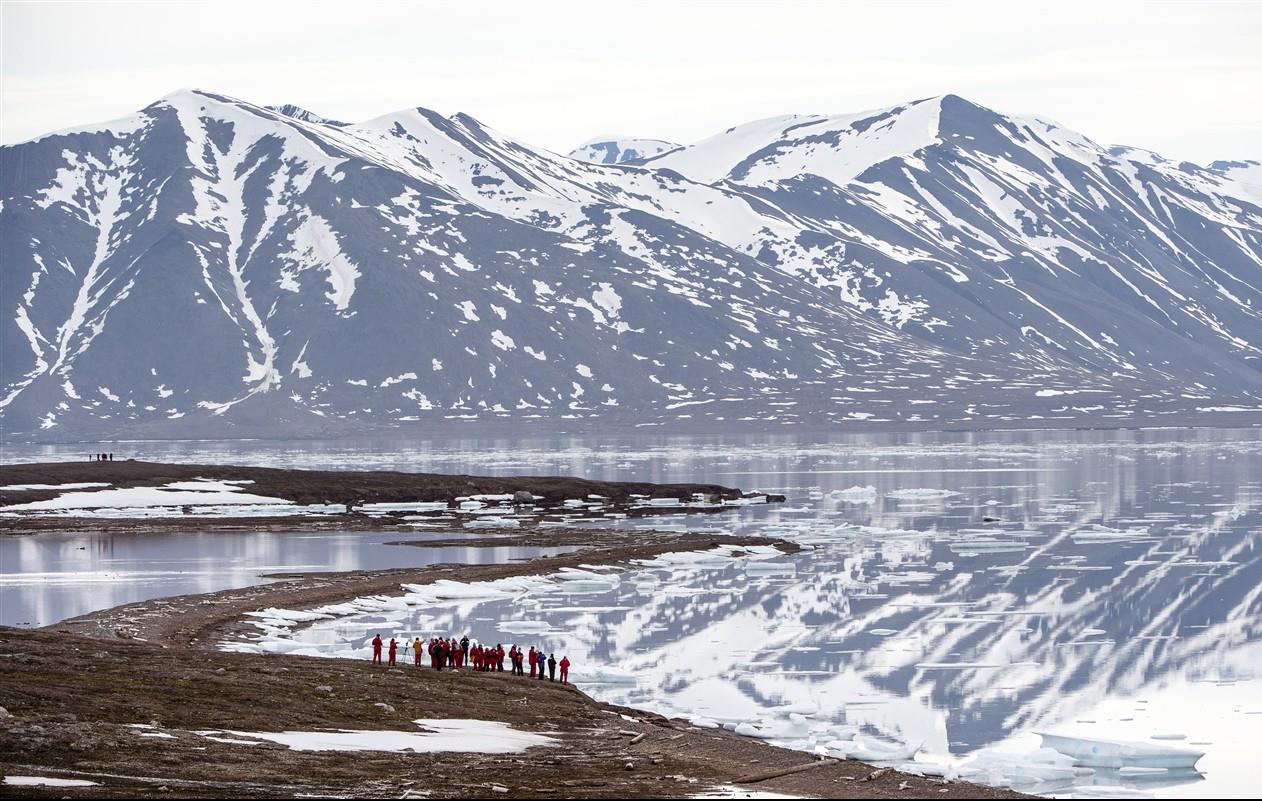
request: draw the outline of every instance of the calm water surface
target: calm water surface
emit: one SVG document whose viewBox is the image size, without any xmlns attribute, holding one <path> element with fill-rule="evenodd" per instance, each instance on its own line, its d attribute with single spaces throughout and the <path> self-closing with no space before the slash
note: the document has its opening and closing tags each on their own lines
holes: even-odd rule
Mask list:
<svg viewBox="0 0 1262 801">
<path fill-rule="evenodd" d="M 43 626 L 96 610 L 160 597 L 209 592 L 269 583 L 264 574 L 293 571 L 342 571 L 418 567 L 440 563 L 491 564 L 567 552 L 573 548 L 497 547 L 420 547 L 387 544 L 421 538 L 411 532 L 297 533 L 275 532 L 171 532 L 136 534 L 61 534 L 0 538 L 0 626 Z"/>
<path fill-rule="evenodd" d="M 528 642 L 571 656 L 578 677 L 588 664 L 633 673 L 636 681 L 586 686 L 597 696 L 671 713 L 751 720 L 786 702 L 818 706 L 816 719 L 922 744 L 929 753 L 961 755 L 986 746 L 1027 746 L 1039 731 L 1161 742 L 1204 749 L 1203 777 L 1100 777 L 1098 783 L 1158 796 L 1252 795 L 1253 748 L 1262 725 L 1262 440 L 1257 431 L 1031 432 L 960 435 L 847 436 L 821 442 L 784 437 L 344 443 L 180 443 L 135 445 L 137 457 L 320 467 L 370 467 L 497 474 L 574 474 L 607 479 L 708 481 L 785 493 L 788 503 L 716 515 L 657 519 L 655 525 L 779 535 L 807 546 L 805 552 L 756 564 L 736 563 L 705 569 L 648 569 L 625 575 L 616 589 L 581 596 L 547 595 L 531 600 L 468 602 L 420 610 L 400 628 L 460 632 L 495 642 Z M 363 627 L 330 625 L 309 635 L 362 647 Z M 73 449 L 22 450 L 8 458 L 26 460 L 78 453 Z"/>
</svg>

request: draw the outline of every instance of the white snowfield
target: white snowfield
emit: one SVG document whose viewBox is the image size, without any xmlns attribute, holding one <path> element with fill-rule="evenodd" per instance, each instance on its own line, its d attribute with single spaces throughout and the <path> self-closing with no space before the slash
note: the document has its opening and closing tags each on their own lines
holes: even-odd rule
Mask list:
<svg viewBox="0 0 1262 801">
<path fill-rule="evenodd" d="M 359 751 L 436 753 L 449 752 L 499 754 L 521 753 L 532 747 L 548 747 L 560 744 L 556 738 L 516 729 L 503 722 L 468 719 L 418 719 L 413 722 L 423 730 L 419 732 L 383 730 L 343 730 L 321 731 L 251 732 L 229 730 L 221 732 L 233 738 L 215 738 L 219 742 L 234 742 L 233 737 L 241 745 L 253 745 L 260 741 L 275 742 L 297 751 Z"/>
<path fill-rule="evenodd" d="M 259 504 L 290 504 L 288 500 L 243 492 L 240 485 L 248 482 L 232 482 L 200 480 L 174 482 L 158 487 L 140 487 L 63 492 L 55 498 L 0 507 L 0 512 L 56 512 L 110 508 L 236 505 Z"/>
</svg>

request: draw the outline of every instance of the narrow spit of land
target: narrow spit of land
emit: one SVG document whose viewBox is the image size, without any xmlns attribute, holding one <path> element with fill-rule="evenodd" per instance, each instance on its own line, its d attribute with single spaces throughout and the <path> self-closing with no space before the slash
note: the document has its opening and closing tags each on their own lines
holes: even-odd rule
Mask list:
<svg viewBox="0 0 1262 801">
<path fill-rule="evenodd" d="M 623 798 L 687 797 L 720 786 L 804 796 L 895 798 L 1020 797 L 1009 791 L 898 773 L 846 760 L 829 760 L 648 713 L 602 704 L 571 687 L 495 674 L 372 666 L 365 661 L 221 652 L 217 643 L 247 631 L 244 613 L 269 607 L 308 608 L 367 595 L 399 593 L 401 584 L 448 579 L 472 581 L 551 571 L 581 564 L 619 565 L 673 551 L 696 550 L 721 544 L 797 546 L 765 538 L 636 531 L 533 529 L 508 536 L 458 540 L 461 546 L 519 544 L 580 545 L 576 553 L 502 565 L 442 565 L 413 569 L 285 575 L 276 584 L 156 600 L 100 611 L 38 630 L 0 629 L 0 704 L 0 773 L 93 781 L 86 787 L 0 787 L 0 793 L 36 797 L 294 797 L 302 795 L 372 797 L 568 797 Z M 516 754 L 298 751 L 270 743 L 247 745 L 204 737 L 199 731 L 419 730 L 414 719 L 465 718 L 498 722 L 557 739 L 557 745 Z M 163 480 L 246 478 L 243 468 L 149 465 L 135 475 L 42 470 L 15 477 L 0 467 L 1 484 L 95 481 L 148 486 Z M 542 495 L 542 479 L 513 479 L 522 485 L 479 484 L 478 479 L 422 476 L 416 485 L 389 500 L 442 500 L 414 495 L 425 483 L 457 495 L 513 492 L 518 487 Z M 625 494 L 686 497 L 695 492 L 738 498 L 740 491 L 699 485 L 622 484 Z M 333 487 L 403 486 L 416 475 L 322 474 Z M 616 497 L 610 484 L 553 478 L 557 501 L 590 493 Z M 272 477 L 310 488 L 318 480 L 310 476 Z M 292 499 L 272 486 L 266 492 Z"/>
<path fill-rule="evenodd" d="M 406 512 L 364 514 L 360 506 L 377 503 L 404 504 L 442 502 L 453 505 L 458 498 L 478 495 L 510 496 L 522 491 L 534 497 L 530 509 L 537 517 L 560 512 L 567 518 L 601 515 L 565 507 L 564 501 L 599 496 L 604 504 L 601 512 L 618 512 L 634 517 L 677 512 L 681 509 L 640 504 L 635 497 L 672 498 L 685 503 L 697 495 L 710 499 L 715 505 L 690 511 L 722 511 L 721 502 L 741 498 L 741 490 L 714 484 L 684 483 L 615 482 L 553 476 L 518 476 L 494 477 L 386 471 L 324 471 L 221 465 L 187 465 L 137 461 L 85 462 L 38 463 L 0 466 L 0 487 L 36 487 L 29 489 L 0 489 L 0 507 L 54 499 L 61 493 L 54 485 L 100 484 L 112 489 L 152 487 L 195 480 L 246 482 L 241 488 L 251 494 L 281 499 L 300 506 L 324 504 L 347 507 L 347 513 L 296 514 L 236 517 L 222 511 L 212 515 L 195 507 L 185 508 L 185 514 L 166 517 L 143 516 L 135 517 L 25 513 L 0 518 L 0 534 L 27 535 L 49 532 L 137 533 L 167 531 L 373 531 L 409 528 Z"/>
<path fill-rule="evenodd" d="M 823 760 L 718 730 L 695 729 L 685 722 L 597 702 L 571 686 L 492 673 L 373 666 L 365 661 L 243 654 L 170 647 L 133 640 L 106 640 L 53 630 L 0 629 L 0 679 L 9 716 L 0 717 L 0 773 L 93 781 L 94 787 L 0 787 L 0 793 L 36 797 L 156 797 L 289 798 L 300 796 L 373 797 L 490 797 L 505 791 L 511 798 L 683 798 L 719 786 L 819 797 L 922 798 L 1019 798 L 1011 792 L 884 771 L 853 761 Z M 518 730 L 551 736 L 558 744 L 514 754 L 295 751 L 279 745 L 223 742 L 242 738 L 230 732 L 341 730 L 419 731 L 414 719 L 453 718 L 503 722 Z"/>
<path fill-rule="evenodd" d="M 282 498 L 297 504 L 325 504 L 453 501 L 456 497 L 483 494 L 509 494 L 525 490 L 539 497 L 541 506 L 555 506 L 568 499 L 600 494 L 614 504 L 626 503 L 632 494 L 687 498 L 696 492 L 724 499 L 739 498 L 740 490 L 713 484 L 660 484 L 645 482 L 611 482 L 559 476 L 513 476 L 495 477 L 387 471 L 329 471 L 222 465 L 175 464 L 129 460 L 20 464 L 0 466 L 0 486 L 105 482 L 117 488 L 159 486 L 165 483 L 198 479 L 248 481 L 250 493 Z M 59 494 L 54 490 L 27 490 L 19 491 L 0 491 L 0 505 L 52 498 Z"/>
</svg>

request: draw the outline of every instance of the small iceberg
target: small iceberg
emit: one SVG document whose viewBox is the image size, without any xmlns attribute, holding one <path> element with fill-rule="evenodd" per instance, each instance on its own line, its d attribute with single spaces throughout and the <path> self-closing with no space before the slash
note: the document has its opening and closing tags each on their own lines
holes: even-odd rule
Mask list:
<svg viewBox="0 0 1262 801">
<path fill-rule="evenodd" d="M 944 499 L 957 496 L 961 493 L 943 489 L 917 488 L 909 488 L 892 491 L 886 494 L 887 498 L 898 500 L 931 500 Z"/>
<path fill-rule="evenodd" d="M 875 503 L 877 496 L 877 492 L 874 486 L 853 486 L 843 490 L 833 490 L 827 495 L 830 499 L 845 503 L 858 505 Z"/>
<path fill-rule="evenodd" d="M 1038 733 L 1046 746 L 1073 758 L 1078 765 L 1090 767 L 1115 768 L 1133 767 L 1191 769 L 1204 754 L 1200 751 L 1151 743 L 1118 741 Z"/>
</svg>

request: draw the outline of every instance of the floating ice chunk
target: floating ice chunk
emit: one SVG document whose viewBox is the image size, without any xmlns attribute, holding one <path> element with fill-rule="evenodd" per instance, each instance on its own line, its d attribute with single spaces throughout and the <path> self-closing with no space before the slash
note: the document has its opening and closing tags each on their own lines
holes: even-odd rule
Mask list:
<svg viewBox="0 0 1262 801">
<path fill-rule="evenodd" d="M 745 564 L 745 570 L 747 574 L 767 575 L 768 574 L 786 574 L 791 575 L 796 573 L 796 565 L 792 562 L 782 562 L 751 560 Z"/>
<path fill-rule="evenodd" d="M 856 504 L 870 504 L 875 502 L 877 498 L 877 492 L 874 486 L 853 486 L 843 490 L 834 490 L 827 495 L 831 499 L 845 503 Z"/>
<path fill-rule="evenodd" d="M 510 620 L 500 622 L 497 627 L 500 630 L 507 633 L 522 634 L 529 634 L 546 632 L 552 629 L 552 625 L 544 621 L 532 620 Z"/>
<path fill-rule="evenodd" d="M 737 735 L 763 739 L 770 739 L 776 736 L 774 732 L 760 728 L 751 723 L 743 722 L 736 725 L 734 731 Z"/>
<path fill-rule="evenodd" d="M 804 716 L 797 713 L 789 713 L 787 719 L 763 719 L 755 722 L 747 721 L 739 723 L 734 730 L 736 734 L 762 739 L 798 739 L 806 737 L 810 730 L 810 721 Z"/>
<path fill-rule="evenodd" d="M 1049 782 L 1072 781 L 1081 775 L 1093 773 L 1090 769 L 1076 767 L 1073 759 L 1050 748 L 1041 748 L 1028 752 L 1010 752 L 993 749 L 980 749 L 971 760 L 948 771 L 948 777 L 955 775 L 965 775 L 972 779 L 994 785 L 1009 786 L 1018 786 Z"/>
<path fill-rule="evenodd" d="M 1114 542 L 1144 539 L 1148 537 L 1149 531 L 1148 527 L 1140 527 L 1125 529 L 1112 528 L 1105 526 L 1094 524 L 1073 533 L 1072 539 L 1077 543 Z"/>
<path fill-rule="evenodd" d="M 774 708 L 773 711 L 782 714 L 797 714 L 807 716 L 818 714 L 819 708 L 817 703 L 810 701 L 803 701 L 782 705 Z"/>
<path fill-rule="evenodd" d="M 732 499 L 724 499 L 721 505 L 730 506 L 742 506 L 764 504 L 768 502 L 766 495 L 760 494 L 756 494 L 750 496 Z"/>
<path fill-rule="evenodd" d="M 1152 794 L 1120 785 L 1076 785 L 1072 788 L 1074 797 L 1085 798 L 1128 799 L 1140 799 L 1155 798 Z"/>
<path fill-rule="evenodd" d="M 449 506 L 446 501 L 437 501 L 433 502 L 402 502 L 398 503 L 390 502 L 382 502 L 366 503 L 358 506 L 357 509 L 364 512 L 413 512 L 424 513 L 448 510 Z"/>
<path fill-rule="evenodd" d="M 919 500 L 942 499 L 958 496 L 960 493 L 953 491 L 942 489 L 918 488 L 911 488 L 907 489 L 895 490 L 886 494 L 886 497 L 895 500 Z"/>
<path fill-rule="evenodd" d="M 464 523 L 463 527 L 467 529 L 520 528 L 520 520 L 505 517 L 491 516 L 469 521 Z"/>
<path fill-rule="evenodd" d="M 1095 739 L 1039 733 L 1044 745 L 1073 758 L 1078 764 L 1091 767 L 1118 768 L 1129 766 L 1142 767 L 1192 768 L 1204 754 L 1199 751 L 1149 743 Z"/>
<path fill-rule="evenodd" d="M 634 673 L 609 667 L 586 668 L 578 680 L 585 684 L 638 684 L 638 678 Z"/>
<path fill-rule="evenodd" d="M 897 743 L 857 734 L 852 741 L 853 745 L 846 754 L 851 758 L 866 762 L 893 762 L 913 759 L 920 747 L 921 743 Z"/>
</svg>

